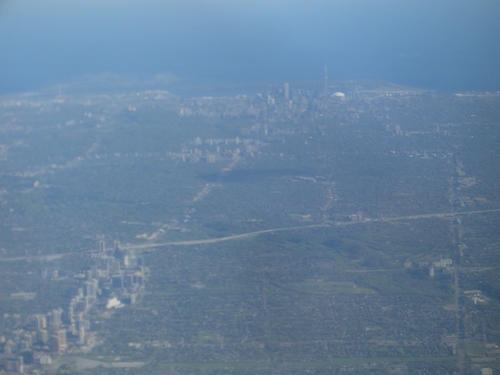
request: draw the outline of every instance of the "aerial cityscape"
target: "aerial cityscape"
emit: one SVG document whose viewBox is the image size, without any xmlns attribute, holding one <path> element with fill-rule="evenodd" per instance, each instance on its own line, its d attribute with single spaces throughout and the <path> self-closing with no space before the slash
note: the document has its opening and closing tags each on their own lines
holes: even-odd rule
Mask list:
<svg viewBox="0 0 500 375">
<path fill-rule="evenodd" d="M 292 0 L 189 0 L 25 0 L 0 2 L 0 375 L 157 375 L 500 375 L 500 51 L 498 47 L 500 1 L 490 0 Z"/>
<path fill-rule="evenodd" d="M 0 97 L 1 164 L 0 214 L 0 372 L 8 374 L 286 374 L 497 374 L 500 370 L 500 259 L 498 255 L 500 214 L 500 127 L 500 94 L 496 92 L 440 93 L 377 81 L 333 81 L 326 79 L 316 85 L 287 82 L 266 85 L 261 92 L 191 97 L 160 90 L 126 91 L 111 93 L 72 93 L 68 88 Z"/>
</svg>

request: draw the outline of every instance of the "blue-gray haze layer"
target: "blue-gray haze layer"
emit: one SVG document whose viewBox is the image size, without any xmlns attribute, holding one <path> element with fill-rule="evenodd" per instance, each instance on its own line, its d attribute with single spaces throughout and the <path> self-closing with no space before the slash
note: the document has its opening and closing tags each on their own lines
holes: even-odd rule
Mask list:
<svg viewBox="0 0 500 375">
<path fill-rule="evenodd" d="M 200 84 L 223 83 L 239 83 L 322 80 L 325 63 L 331 80 L 365 79 L 382 79 L 405 85 L 438 90 L 500 90 L 500 50 L 498 46 L 500 2 L 493 0 L 466 1 L 462 0 L 376 1 L 346 0 L 318 1 L 225 1 L 143 1 L 23 0 L 0 2 L 0 94 L 34 90 L 84 77 L 110 75 L 140 79 L 179 77 L 187 82 Z"/>
</svg>

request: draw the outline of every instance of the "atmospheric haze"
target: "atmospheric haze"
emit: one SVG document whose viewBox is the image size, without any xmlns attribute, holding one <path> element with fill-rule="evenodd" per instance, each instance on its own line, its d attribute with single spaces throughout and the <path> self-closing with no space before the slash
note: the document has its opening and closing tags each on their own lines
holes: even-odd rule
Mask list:
<svg viewBox="0 0 500 375">
<path fill-rule="evenodd" d="M 500 53 L 500 2 L 483 0 L 335 0 L 245 1 L 17 0 L 0 4 L 0 373 L 101 375 L 126 374 L 275 375 L 491 375 L 500 373 Z"/>
<path fill-rule="evenodd" d="M 324 63 L 328 66 L 331 80 L 366 79 L 381 79 L 404 85 L 437 90 L 497 90 L 500 82 L 500 54 L 495 37 L 500 34 L 498 19 L 500 3 L 492 0 L 466 1 L 388 1 L 348 0 L 325 1 L 123 1 L 45 1 L 23 0 L 4 2 L 0 5 L 0 86 L 3 93 L 19 92 L 105 74 L 119 75 L 124 80 L 150 80 L 158 74 L 171 74 L 193 84 L 218 84 L 317 80 L 322 78 Z"/>
</svg>

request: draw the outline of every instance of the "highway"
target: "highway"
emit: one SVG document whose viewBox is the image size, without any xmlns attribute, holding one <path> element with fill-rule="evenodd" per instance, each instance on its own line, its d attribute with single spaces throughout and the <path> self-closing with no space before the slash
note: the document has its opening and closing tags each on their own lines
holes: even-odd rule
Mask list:
<svg viewBox="0 0 500 375">
<path fill-rule="evenodd" d="M 432 214 L 411 215 L 405 216 L 374 219 L 366 219 L 358 221 L 352 221 L 348 222 L 340 221 L 327 221 L 323 223 L 303 226 L 298 226 L 268 229 L 223 237 L 207 239 L 195 240 L 177 241 L 154 244 L 148 244 L 128 246 L 123 248 L 134 249 L 152 248 L 170 246 L 184 246 L 215 243 L 220 242 L 245 238 L 256 236 L 262 234 L 283 231 L 300 230 L 318 228 L 322 228 L 334 226 L 343 226 L 376 222 L 384 222 L 433 218 L 445 218 L 463 215 L 471 215 L 485 213 L 500 212 L 500 209 L 491 209 L 489 210 L 481 210 L 461 212 L 436 213 Z"/>
<path fill-rule="evenodd" d="M 205 239 L 166 242 L 162 243 L 155 243 L 136 245 L 124 245 L 122 249 L 147 249 L 171 246 L 187 246 L 194 245 L 209 244 L 240 239 L 252 237 L 267 233 L 273 233 L 283 231 L 290 231 L 311 229 L 318 228 L 326 228 L 334 226 L 341 227 L 343 226 L 364 224 L 376 222 L 385 222 L 433 218 L 447 218 L 466 215 L 473 215 L 478 214 L 500 212 L 500 209 L 491 209 L 487 210 L 482 210 L 458 212 L 454 212 L 414 215 L 395 217 L 386 217 L 375 219 L 368 218 L 363 220 L 355 221 L 326 221 L 322 223 L 302 226 L 297 226 L 277 228 L 262 230 L 222 237 Z M 71 253 L 64 253 L 40 256 L 32 256 L 8 258 L 0 258 L 0 262 L 31 260 L 50 261 L 65 256 L 81 254 L 78 252 Z"/>
</svg>

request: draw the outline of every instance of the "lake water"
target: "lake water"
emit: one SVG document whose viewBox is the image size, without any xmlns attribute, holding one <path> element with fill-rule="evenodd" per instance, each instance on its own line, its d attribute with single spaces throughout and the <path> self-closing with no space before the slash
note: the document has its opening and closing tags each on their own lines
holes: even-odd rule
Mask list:
<svg viewBox="0 0 500 375">
<path fill-rule="evenodd" d="M 2 2 L 0 6 L 0 94 L 5 94 L 39 89 L 77 81 L 104 87 L 128 88 L 140 82 L 155 82 L 151 86 L 169 89 L 174 78 L 186 86 L 232 85 L 244 83 L 322 81 L 327 66 L 329 80 L 381 79 L 404 85 L 441 91 L 476 90 L 500 91 L 500 50 L 498 46 L 500 2 L 484 0 L 469 1 L 459 0 L 379 1 L 345 0 L 330 1 L 276 0 L 266 1 L 225 0 L 201 1 L 63 0 L 21 0 Z"/>
</svg>

